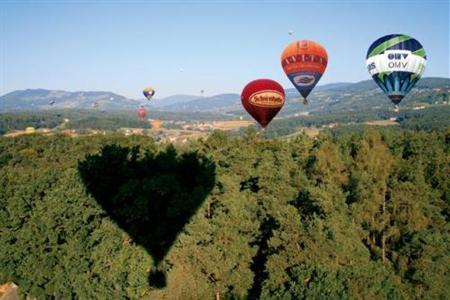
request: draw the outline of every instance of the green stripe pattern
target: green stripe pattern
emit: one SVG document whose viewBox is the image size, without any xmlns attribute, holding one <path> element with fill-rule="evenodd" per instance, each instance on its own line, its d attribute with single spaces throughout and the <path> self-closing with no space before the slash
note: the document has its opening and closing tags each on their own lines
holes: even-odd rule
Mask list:
<svg viewBox="0 0 450 300">
<path fill-rule="evenodd" d="M 397 36 L 393 38 L 382 43 L 372 50 L 368 57 L 371 57 L 377 55 L 383 52 L 388 48 L 393 46 L 397 44 L 411 39 L 411 37 L 404 35 L 400 35 L 402 36 Z"/>
<path fill-rule="evenodd" d="M 425 58 L 426 54 L 424 48 L 420 48 L 422 49 L 419 49 L 413 52 L 413 54 L 414 54 L 423 58 Z"/>
</svg>

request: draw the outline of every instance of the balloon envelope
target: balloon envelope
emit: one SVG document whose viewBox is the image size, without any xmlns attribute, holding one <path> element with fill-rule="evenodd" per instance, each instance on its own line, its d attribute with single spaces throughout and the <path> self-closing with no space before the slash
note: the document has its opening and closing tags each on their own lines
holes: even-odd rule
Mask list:
<svg viewBox="0 0 450 300">
<path fill-rule="evenodd" d="M 25 129 L 25 133 L 28 134 L 30 134 L 35 133 L 35 128 L 33 127 L 26 127 Z"/>
<path fill-rule="evenodd" d="M 162 124 L 161 120 L 157 119 L 155 119 L 151 121 L 150 124 L 152 129 L 159 129 L 161 128 L 161 124 Z"/>
<path fill-rule="evenodd" d="M 143 94 L 149 101 L 154 96 L 155 92 L 155 91 L 152 87 L 148 86 L 149 87 L 144 88 L 143 93 Z"/>
<path fill-rule="evenodd" d="M 265 128 L 276 115 L 285 103 L 285 95 L 283 87 L 275 81 L 268 79 L 259 79 L 250 82 L 245 86 L 241 94 L 241 100 L 242 104 L 249 114 L 264 128 Z"/>
<path fill-rule="evenodd" d="M 423 46 L 415 39 L 409 36 L 401 34 L 390 34 L 382 37 L 378 39 L 369 47 L 366 58 L 367 58 L 366 64 L 369 72 L 376 83 L 391 100 L 395 104 L 400 103 L 403 98 L 412 88 L 421 77 L 425 70 L 427 57 Z"/>
<path fill-rule="evenodd" d="M 144 119 L 147 115 L 147 111 L 144 107 L 140 107 L 137 112 L 138 117 L 142 119 Z"/>
<path fill-rule="evenodd" d="M 306 101 L 306 98 L 318 82 L 325 71 L 328 60 L 328 56 L 326 50 L 319 44 L 313 41 L 306 40 L 302 40 L 291 43 L 282 51 L 281 60 L 282 67 L 286 74 L 290 80 Z"/>
</svg>

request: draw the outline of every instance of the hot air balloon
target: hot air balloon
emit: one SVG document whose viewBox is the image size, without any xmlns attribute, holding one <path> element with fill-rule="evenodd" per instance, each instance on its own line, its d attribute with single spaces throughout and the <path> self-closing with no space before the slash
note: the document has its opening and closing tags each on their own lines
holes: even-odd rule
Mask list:
<svg viewBox="0 0 450 300">
<path fill-rule="evenodd" d="M 307 104 L 307 97 L 318 82 L 323 74 L 326 68 L 328 60 L 328 56 L 326 50 L 319 44 L 313 41 L 302 40 L 291 43 L 287 46 L 282 53 L 281 58 L 281 63 L 284 70 L 289 79 L 304 98 L 304 103 Z"/>
<path fill-rule="evenodd" d="M 154 96 L 155 92 L 155 91 L 152 87 L 148 86 L 149 87 L 144 88 L 143 93 L 145 97 L 149 100 Z"/>
<path fill-rule="evenodd" d="M 33 127 L 26 127 L 25 130 L 25 134 L 32 134 L 36 132 L 35 128 Z"/>
<path fill-rule="evenodd" d="M 145 119 L 145 118 L 147 115 L 147 111 L 144 106 L 140 106 L 140 107 L 137 112 L 138 117 L 141 119 Z"/>
<path fill-rule="evenodd" d="M 285 101 L 285 95 L 283 87 L 275 81 L 268 79 L 259 79 L 250 82 L 245 86 L 241 94 L 241 100 L 242 104 L 249 114 L 264 128 L 267 126 L 280 110 L 283 106 Z"/>
<path fill-rule="evenodd" d="M 293 30 L 289 30 L 288 33 L 291 37 L 294 33 L 294 31 Z"/>
<path fill-rule="evenodd" d="M 151 120 L 150 124 L 152 129 L 160 129 L 161 127 L 161 120 L 157 119 L 153 119 L 155 120 Z"/>
<path fill-rule="evenodd" d="M 382 37 L 373 42 L 368 50 L 366 63 L 369 73 L 377 84 L 396 106 L 399 104 L 404 97 L 412 88 L 421 77 L 424 72 L 426 65 L 426 54 L 422 45 L 415 39 L 409 36 L 401 34 L 390 34 Z"/>
</svg>

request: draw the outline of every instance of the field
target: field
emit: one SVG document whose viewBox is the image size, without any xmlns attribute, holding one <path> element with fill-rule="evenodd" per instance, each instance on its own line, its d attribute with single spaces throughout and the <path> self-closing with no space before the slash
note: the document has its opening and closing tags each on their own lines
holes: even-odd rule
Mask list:
<svg viewBox="0 0 450 300">
<path fill-rule="evenodd" d="M 368 121 L 363 124 L 374 126 L 388 126 L 399 125 L 399 123 L 393 120 L 375 120 L 371 121 Z"/>
<path fill-rule="evenodd" d="M 284 138 L 282 139 L 290 140 L 294 138 L 299 135 L 303 134 L 304 133 L 309 137 L 313 138 L 319 135 L 320 131 L 318 128 L 314 127 L 309 128 L 305 127 L 306 128 L 298 128 L 300 129 L 296 132 L 282 137 Z"/>
<path fill-rule="evenodd" d="M 255 124 L 255 122 L 246 120 L 234 120 L 232 121 L 213 121 L 212 123 L 215 129 L 222 130 L 231 130 L 238 129 L 243 127 L 247 127 L 253 124 Z"/>
</svg>

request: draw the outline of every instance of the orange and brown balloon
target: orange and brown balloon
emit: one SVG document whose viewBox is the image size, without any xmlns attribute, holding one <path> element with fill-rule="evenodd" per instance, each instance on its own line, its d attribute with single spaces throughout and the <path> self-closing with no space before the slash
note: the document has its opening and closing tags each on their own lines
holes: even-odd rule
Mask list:
<svg viewBox="0 0 450 300">
<path fill-rule="evenodd" d="M 250 82 L 245 86 L 241 94 L 241 100 L 242 104 L 249 114 L 264 128 L 267 126 L 280 110 L 283 106 L 285 102 L 285 93 L 283 87 L 275 81 L 268 79 L 259 79 Z"/>
<path fill-rule="evenodd" d="M 302 40 L 291 43 L 287 46 L 282 53 L 281 58 L 281 63 L 284 70 L 289 79 L 304 98 L 304 103 L 307 104 L 307 97 L 318 82 L 325 71 L 328 60 L 328 56 L 326 50 L 321 45 L 316 42 L 307 40 Z"/>
<path fill-rule="evenodd" d="M 152 119 L 154 120 L 151 120 L 150 124 L 152 129 L 159 129 L 161 128 L 161 124 L 162 124 L 161 120 L 157 119 Z"/>
</svg>

